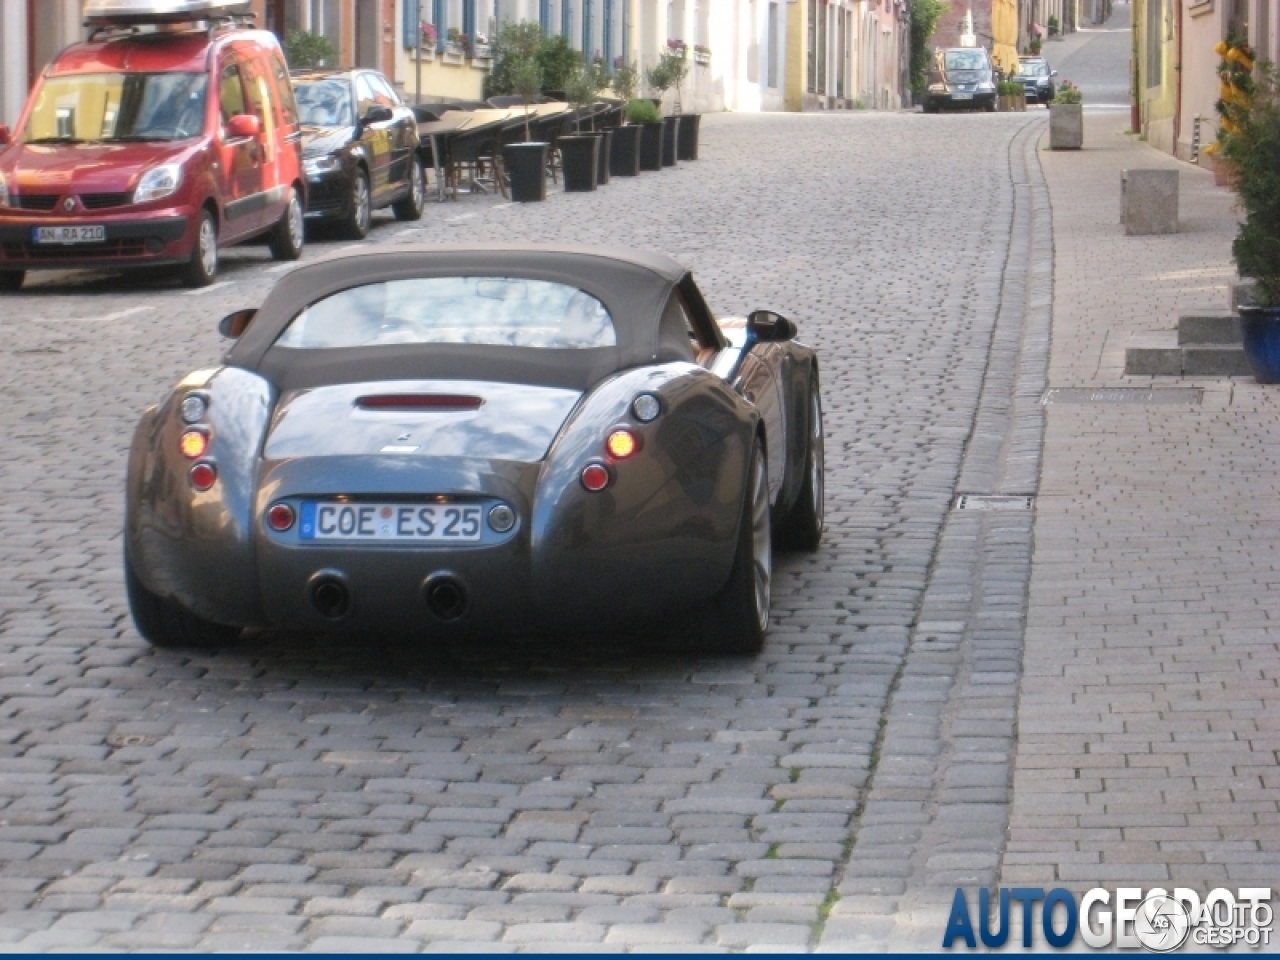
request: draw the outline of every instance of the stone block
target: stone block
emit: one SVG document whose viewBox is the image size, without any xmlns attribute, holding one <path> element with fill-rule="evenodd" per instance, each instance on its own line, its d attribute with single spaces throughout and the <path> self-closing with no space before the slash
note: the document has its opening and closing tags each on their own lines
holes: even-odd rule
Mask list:
<svg viewBox="0 0 1280 960">
<path fill-rule="evenodd" d="M 1121 206 L 1125 233 L 1130 236 L 1172 234 L 1178 231 L 1179 172 L 1175 170 L 1155 169 L 1122 170 L 1122 193 Z"/>
<path fill-rule="evenodd" d="M 1182 350 L 1177 343 L 1175 335 L 1171 332 L 1133 334 L 1126 348 L 1124 374 L 1131 376 L 1179 376 L 1182 372 Z"/>
<path fill-rule="evenodd" d="M 1178 341 L 1179 345 L 1216 344 L 1241 344 L 1240 318 L 1236 313 L 1210 307 L 1200 307 L 1181 313 L 1178 319 Z"/>
<path fill-rule="evenodd" d="M 1248 365 L 1243 349 L 1240 345 L 1226 345 L 1204 344 L 1182 348 L 1182 373 L 1188 376 L 1250 376 L 1252 372 Z"/>
<path fill-rule="evenodd" d="M 1049 108 L 1050 112 L 1050 150 L 1080 150 L 1083 143 L 1083 119 L 1082 104 L 1051 104 Z"/>
</svg>

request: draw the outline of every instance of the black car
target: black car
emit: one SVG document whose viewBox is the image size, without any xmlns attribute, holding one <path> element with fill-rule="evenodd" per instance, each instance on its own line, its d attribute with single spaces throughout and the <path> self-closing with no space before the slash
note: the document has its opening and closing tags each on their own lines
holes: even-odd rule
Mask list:
<svg viewBox="0 0 1280 960">
<path fill-rule="evenodd" d="M 979 47 L 962 47 L 935 51 L 933 64 L 929 74 L 929 83 L 923 102 L 923 113 L 933 113 L 945 108 L 979 108 L 990 112 L 996 109 L 996 88 L 992 64 L 986 50 Z"/>
<path fill-rule="evenodd" d="M 362 239 L 369 233 L 372 210 L 391 205 L 397 220 L 418 220 L 425 205 L 425 186 L 416 119 L 380 72 L 360 69 L 295 72 L 292 77 L 302 129 L 304 166 L 308 182 L 306 219 L 336 222 L 351 239 Z"/>
<path fill-rule="evenodd" d="M 1010 81 L 1024 84 L 1027 103 L 1042 103 L 1047 105 L 1056 95 L 1056 85 L 1053 78 L 1057 76 L 1057 71 L 1051 70 L 1046 61 L 1041 58 L 1020 58 L 1018 70 L 1010 77 Z"/>
</svg>

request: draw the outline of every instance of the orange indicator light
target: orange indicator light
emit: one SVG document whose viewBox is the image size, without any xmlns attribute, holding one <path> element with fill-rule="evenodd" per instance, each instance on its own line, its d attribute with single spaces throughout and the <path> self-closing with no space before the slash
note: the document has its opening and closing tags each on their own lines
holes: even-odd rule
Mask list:
<svg viewBox="0 0 1280 960">
<path fill-rule="evenodd" d="M 195 430 L 189 430 L 182 434 L 180 440 L 180 448 L 183 455 L 189 459 L 197 459 L 205 454 L 208 446 L 208 437 L 203 431 Z"/>
<path fill-rule="evenodd" d="M 636 453 L 639 449 L 639 439 L 637 435 L 628 430 L 618 429 L 609 434 L 606 443 L 606 449 L 613 458 L 619 460 L 625 459 Z"/>
</svg>

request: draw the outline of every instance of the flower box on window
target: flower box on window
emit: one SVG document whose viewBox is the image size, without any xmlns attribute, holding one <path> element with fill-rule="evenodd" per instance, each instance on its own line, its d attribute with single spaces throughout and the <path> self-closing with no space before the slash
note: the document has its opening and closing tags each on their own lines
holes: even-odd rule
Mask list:
<svg viewBox="0 0 1280 960">
<path fill-rule="evenodd" d="M 711 48 L 697 45 L 694 48 L 693 58 L 695 63 L 704 64 L 709 64 L 711 59 Z"/>
</svg>

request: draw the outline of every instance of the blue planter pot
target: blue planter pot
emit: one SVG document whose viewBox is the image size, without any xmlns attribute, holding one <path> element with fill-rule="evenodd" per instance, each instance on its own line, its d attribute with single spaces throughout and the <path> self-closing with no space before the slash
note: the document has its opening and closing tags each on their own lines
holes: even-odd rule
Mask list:
<svg viewBox="0 0 1280 960">
<path fill-rule="evenodd" d="M 1239 307 L 1244 353 L 1258 383 L 1269 384 L 1280 384 L 1280 307 L 1260 307 L 1243 306 Z"/>
</svg>

